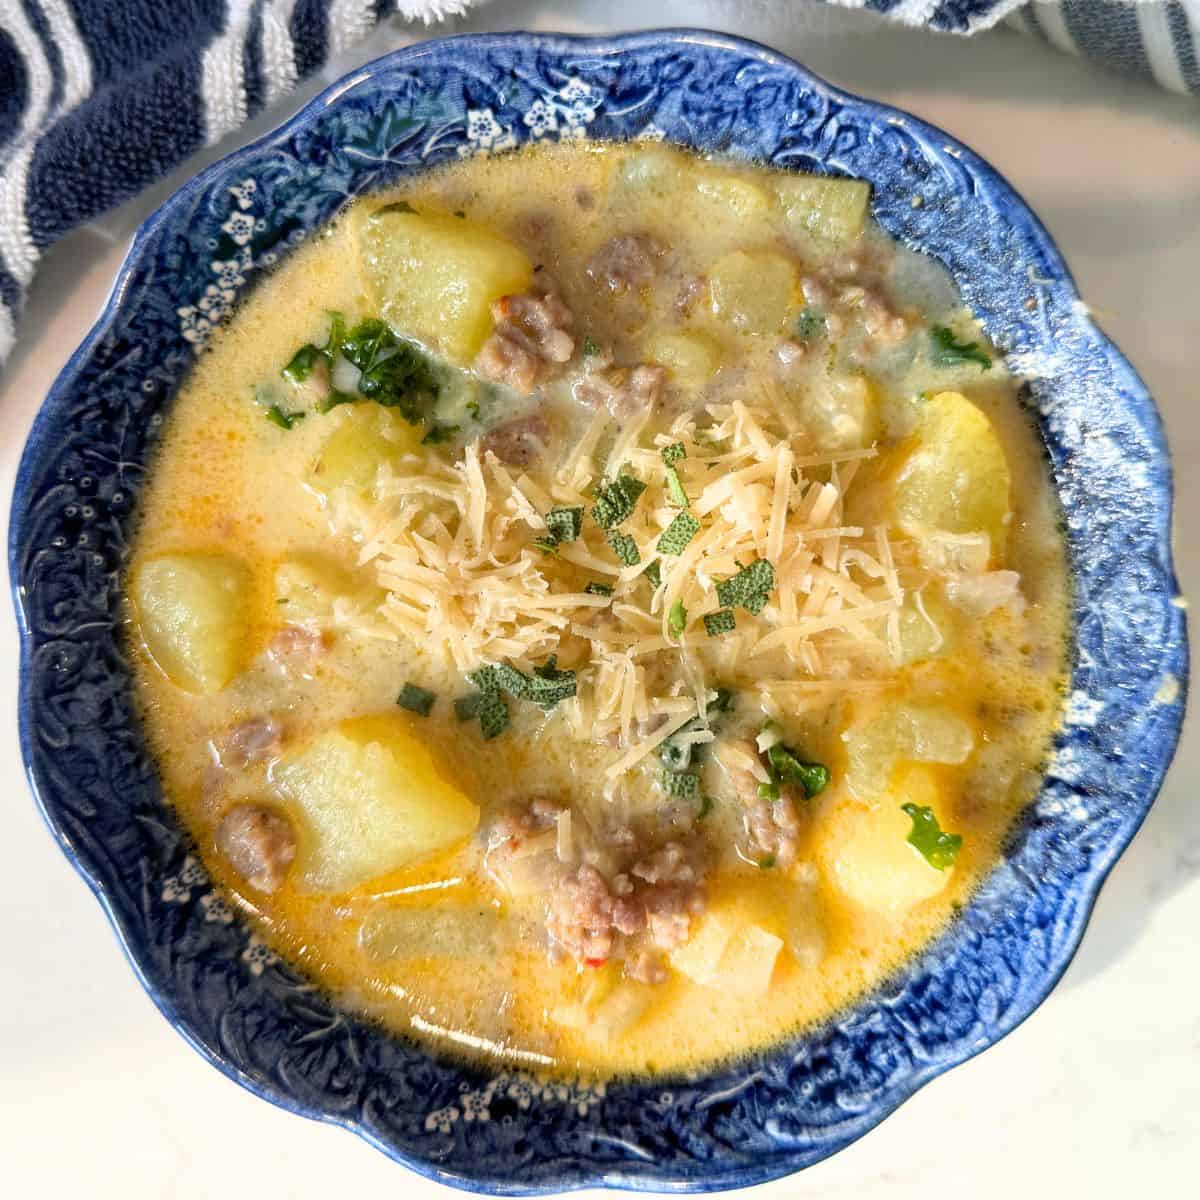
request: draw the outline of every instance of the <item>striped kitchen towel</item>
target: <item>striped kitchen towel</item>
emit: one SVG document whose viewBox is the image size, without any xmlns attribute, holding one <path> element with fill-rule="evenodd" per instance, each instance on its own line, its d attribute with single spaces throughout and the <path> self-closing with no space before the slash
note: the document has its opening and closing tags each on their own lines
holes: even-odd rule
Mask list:
<svg viewBox="0 0 1200 1200">
<path fill-rule="evenodd" d="M 463 13 L 477 0 L 0 0 L 0 363 L 12 348 L 15 321 L 40 254 L 56 239 L 159 179 L 194 151 L 215 141 L 289 92 L 296 82 L 366 36 L 379 21 L 394 15 L 428 22 Z M 1158 80 L 1167 87 L 1200 94 L 1200 0 L 831 0 L 847 6 L 872 9 L 890 19 L 947 32 L 974 33 L 1006 19 L 1056 45 Z M 694 23 L 704 25 L 716 6 L 696 0 Z"/>
</svg>

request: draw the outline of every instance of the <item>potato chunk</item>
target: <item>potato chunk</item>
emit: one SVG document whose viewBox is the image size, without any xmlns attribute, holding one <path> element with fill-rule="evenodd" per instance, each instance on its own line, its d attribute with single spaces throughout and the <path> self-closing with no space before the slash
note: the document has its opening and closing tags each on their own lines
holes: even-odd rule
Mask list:
<svg viewBox="0 0 1200 1200">
<path fill-rule="evenodd" d="M 220 691 L 236 674 L 243 651 L 246 629 L 246 606 L 250 589 L 250 574 L 239 560 L 217 553 L 165 554 L 143 563 L 128 588 L 138 631 L 152 659 L 172 683 L 188 692 L 210 694 Z"/>
<path fill-rule="evenodd" d="M 359 932 L 359 943 L 366 957 L 374 963 L 387 963 L 397 959 L 420 957 L 448 958 L 457 961 L 490 961 L 500 947 L 505 928 L 498 913 L 493 908 L 443 901 L 431 906 L 418 907 L 411 904 L 378 905 L 364 920 Z"/>
<path fill-rule="evenodd" d="M 818 449 L 831 451 L 869 446 L 879 433 L 879 403 L 876 390 L 870 381 L 862 376 L 844 376 L 815 382 L 800 404 L 801 416 Z"/>
<path fill-rule="evenodd" d="M 908 803 L 930 808 L 943 826 L 951 803 L 936 769 L 912 764 L 897 773 L 887 793 L 868 805 L 846 796 L 822 817 L 817 831 L 818 857 L 827 876 L 844 895 L 863 907 L 888 916 L 900 916 L 915 905 L 941 892 L 948 885 L 954 868 L 940 870 L 930 865 L 916 848 L 907 841 L 913 822 L 901 807 Z"/>
<path fill-rule="evenodd" d="M 858 237 L 864 227 L 870 195 L 870 185 L 863 181 L 823 176 L 798 174 L 785 176 L 775 181 L 776 194 L 785 218 L 788 224 L 834 242 L 848 242 Z"/>
<path fill-rule="evenodd" d="M 418 450 L 422 429 L 407 422 L 395 412 L 372 402 L 341 407 L 337 427 L 325 441 L 304 476 L 304 482 L 311 491 L 326 499 L 340 488 L 358 494 L 365 494 L 373 488 L 381 465 Z"/>
<path fill-rule="evenodd" d="M 898 763 L 913 761 L 958 764 L 965 762 L 974 748 L 975 740 L 971 726 L 960 716 L 949 709 L 931 705 L 901 704 L 885 709 L 865 724 L 852 730 L 847 737 L 848 765 L 846 782 L 856 796 L 872 798 L 885 792 Z"/>
<path fill-rule="evenodd" d="M 702 202 L 700 209 L 719 218 L 732 216 L 738 219 L 747 220 L 762 217 L 768 210 L 770 203 L 768 195 L 757 185 L 733 175 L 721 172 L 701 171 L 696 183 L 696 191 Z"/>
<path fill-rule="evenodd" d="M 743 996 L 762 996 L 769 987 L 783 940 L 745 917 L 733 908 L 711 910 L 703 919 L 692 938 L 669 956 L 672 966 L 699 984 Z"/>
<path fill-rule="evenodd" d="M 451 847 L 472 833 L 478 822 L 478 807 L 445 777 L 431 751 L 402 716 L 378 716 L 346 721 L 284 758 L 274 777 L 278 786 L 301 810 L 310 835 L 302 849 L 300 865 L 305 885 L 311 890 L 340 892 Z"/>
<path fill-rule="evenodd" d="M 713 266 L 709 278 L 713 314 L 745 333 L 767 334 L 780 332 L 797 306 L 799 294 L 797 270 L 789 260 L 775 253 L 734 251 L 721 257 Z"/>
<path fill-rule="evenodd" d="M 548 1014 L 553 1023 L 582 1032 L 589 1040 L 606 1046 L 642 1019 L 656 999 L 653 987 L 620 978 L 618 971 L 613 964 L 589 972 L 581 999 L 576 1002 L 555 1007 Z"/>
<path fill-rule="evenodd" d="M 645 347 L 646 357 L 651 361 L 667 368 L 673 380 L 682 387 L 692 389 L 703 387 L 719 369 L 721 356 L 720 347 L 713 339 L 699 332 L 662 332 L 648 340 Z"/>
<path fill-rule="evenodd" d="M 894 506 L 900 528 L 918 539 L 937 531 L 959 534 L 987 533 L 994 554 L 1002 554 L 1011 517 L 1010 498 L 1010 472 L 1004 449 L 987 415 L 959 393 L 943 391 L 927 400 L 915 437 L 915 445 L 904 460 L 894 479 Z"/>
<path fill-rule="evenodd" d="M 401 334 L 414 337 L 463 366 L 472 360 L 493 326 L 490 305 L 504 295 L 526 291 L 532 279 L 532 266 L 525 254 L 517 247 L 481 225 L 445 214 L 405 212 L 386 206 L 365 217 L 358 228 L 358 250 L 363 275 L 385 319 Z"/>
<path fill-rule="evenodd" d="M 281 619 L 288 623 L 323 628 L 335 626 L 335 609 L 340 601 L 347 617 L 365 618 L 382 604 L 385 594 L 382 588 L 355 578 L 353 574 L 320 554 L 303 554 L 283 560 L 276 569 L 274 578 L 276 599 Z"/>
</svg>

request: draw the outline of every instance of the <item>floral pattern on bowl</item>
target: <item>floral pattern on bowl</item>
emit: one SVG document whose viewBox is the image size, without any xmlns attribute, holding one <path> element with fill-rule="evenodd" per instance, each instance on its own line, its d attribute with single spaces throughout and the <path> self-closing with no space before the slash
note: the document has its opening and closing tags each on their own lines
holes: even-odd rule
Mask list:
<svg viewBox="0 0 1200 1200">
<path fill-rule="evenodd" d="M 1090 319 L 1050 238 L 1011 188 L 971 151 L 911 116 L 833 89 L 788 59 L 734 38 L 683 30 L 599 40 L 520 34 L 448 39 L 396 52 L 335 85 L 280 129 L 211 167 L 173 196 L 138 232 L 104 313 L 48 395 L 26 448 L 16 488 L 9 552 L 22 638 L 20 740 L 36 796 L 53 834 L 102 902 L 138 974 L 166 1017 L 218 1068 L 273 1103 L 348 1127 L 416 1170 L 453 1184 L 503 1195 L 592 1186 L 707 1190 L 772 1179 L 816 1162 L 863 1134 L 929 1079 L 998 1040 L 1047 996 L 1075 950 L 1099 885 L 1149 809 L 1178 739 L 1186 691 L 1187 639 L 1170 557 L 1170 466 L 1157 413 L 1137 375 Z M 171 400 L 201 346 L 244 288 L 355 195 L 457 155 L 499 152 L 532 139 L 663 139 L 792 167 L 858 175 L 874 183 L 874 215 L 893 235 L 945 262 L 993 339 L 1022 371 L 1064 505 L 1076 589 L 1073 688 L 1042 792 L 1010 839 L 1003 859 L 949 931 L 869 997 L 817 1030 L 701 1077 L 566 1084 L 511 1070 L 462 1065 L 402 1043 L 339 1009 L 266 947 L 216 892 L 161 793 L 134 707 L 120 635 L 120 578 L 143 476 Z"/>
</svg>

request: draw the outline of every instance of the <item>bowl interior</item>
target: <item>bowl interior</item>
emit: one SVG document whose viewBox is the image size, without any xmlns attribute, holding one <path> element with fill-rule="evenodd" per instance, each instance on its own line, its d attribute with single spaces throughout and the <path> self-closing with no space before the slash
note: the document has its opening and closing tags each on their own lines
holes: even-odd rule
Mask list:
<svg viewBox="0 0 1200 1200">
<path fill-rule="evenodd" d="M 177 193 L 138 233 L 102 318 L 55 383 L 26 447 L 15 496 L 9 559 L 22 629 L 21 740 L 32 784 L 50 828 L 107 909 L 134 967 L 166 1017 L 221 1070 L 277 1104 L 346 1125 L 419 1170 L 454 1184 L 513 1194 L 595 1184 L 687 1190 L 739 1186 L 784 1174 L 825 1157 L 870 1128 L 929 1078 L 998 1039 L 1040 1003 L 1070 960 L 1100 883 L 1150 807 L 1179 734 L 1187 669 L 1185 630 L 1169 553 L 1170 470 L 1157 413 L 1136 374 L 1089 318 L 1049 237 L 1012 189 L 967 148 L 910 116 L 835 90 L 784 58 L 745 42 L 691 30 L 598 40 L 520 34 L 449 39 L 394 53 L 335 85 L 279 130 L 212 167 Z M 1040 795 L 1012 835 L 1006 856 L 948 932 L 866 1000 L 818 1030 L 699 1078 L 570 1085 L 438 1059 L 336 1009 L 242 925 L 214 890 L 162 795 L 141 734 L 120 639 L 120 580 L 142 481 L 166 412 L 197 351 L 246 287 L 354 196 L 455 156 L 498 152 L 529 140 L 661 138 L 783 166 L 851 174 L 874 183 L 873 214 L 894 237 L 944 262 L 993 339 L 1022 374 L 1064 506 L 1075 587 L 1075 652 L 1065 722 Z"/>
</svg>

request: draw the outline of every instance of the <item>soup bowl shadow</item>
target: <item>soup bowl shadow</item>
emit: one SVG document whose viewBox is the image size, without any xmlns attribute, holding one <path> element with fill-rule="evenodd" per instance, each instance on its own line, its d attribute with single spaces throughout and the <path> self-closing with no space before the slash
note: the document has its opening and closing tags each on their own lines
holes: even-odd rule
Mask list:
<svg viewBox="0 0 1200 1200">
<path fill-rule="evenodd" d="M 1157 411 L 1136 373 L 1090 318 L 1047 232 L 1011 188 L 967 147 L 907 114 L 834 89 L 783 56 L 734 38 L 685 29 L 601 39 L 515 34 L 444 39 L 392 53 L 335 84 L 279 129 L 212 166 L 179 190 L 140 227 L 101 318 L 56 381 L 34 424 L 15 487 L 9 553 L 21 637 L 20 738 L 32 788 L 51 831 L 103 905 L 135 970 L 165 1017 L 215 1066 L 262 1097 L 304 1115 L 345 1125 L 411 1168 L 447 1183 L 500 1195 L 598 1186 L 712 1191 L 776 1178 L 820 1160 L 862 1135 L 931 1078 L 999 1040 L 1044 1000 L 1072 957 L 1101 883 L 1149 810 L 1177 742 L 1186 693 L 1187 637 L 1170 555 L 1171 469 Z M 264 945 L 215 890 L 162 794 L 135 709 L 121 634 L 121 578 L 145 473 L 171 402 L 205 341 L 246 289 L 353 197 L 433 165 L 536 140 L 661 139 L 792 168 L 853 175 L 873 182 L 873 215 L 897 239 L 942 261 L 1008 361 L 1028 380 L 1028 397 L 1064 508 L 1073 580 L 1075 641 L 1064 721 L 1039 795 L 1010 837 L 1002 860 L 946 932 L 871 994 L 819 1028 L 698 1076 L 566 1083 L 514 1067 L 461 1064 L 406 1043 L 340 1009 Z"/>
</svg>

